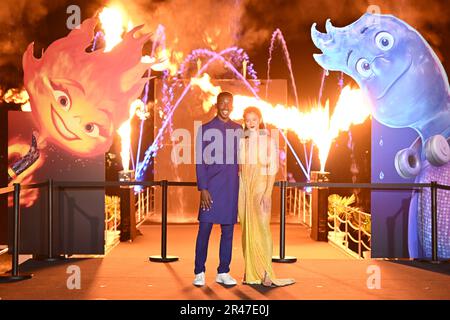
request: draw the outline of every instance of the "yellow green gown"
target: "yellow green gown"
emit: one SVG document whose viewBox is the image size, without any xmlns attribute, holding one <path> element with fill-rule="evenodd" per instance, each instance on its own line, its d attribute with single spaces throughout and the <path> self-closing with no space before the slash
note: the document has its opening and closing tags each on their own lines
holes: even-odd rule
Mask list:
<svg viewBox="0 0 450 320">
<path fill-rule="evenodd" d="M 249 137 L 240 139 L 240 151 L 239 155 L 240 165 L 240 185 L 239 192 L 238 213 L 242 231 L 242 242 L 245 265 L 244 283 L 249 284 L 263 284 L 265 277 L 270 279 L 272 286 L 282 286 L 291 284 L 295 282 L 293 279 L 276 279 L 272 266 L 272 252 L 273 248 L 272 237 L 270 229 L 271 208 L 271 202 L 267 211 L 261 203 L 262 198 L 265 193 L 271 199 L 273 186 L 278 168 L 278 148 L 274 139 L 267 135 L 266 131 L 258 132 L 252 132 Z"/>
</svg>

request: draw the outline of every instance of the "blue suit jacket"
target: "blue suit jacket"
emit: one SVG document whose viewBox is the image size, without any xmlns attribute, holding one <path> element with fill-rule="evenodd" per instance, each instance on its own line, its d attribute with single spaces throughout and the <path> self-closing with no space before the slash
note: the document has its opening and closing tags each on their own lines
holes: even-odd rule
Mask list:
<svg viewBox="0 0 450 320">
<path fill-rule="evenodd" d="M 242 126 L 230 120 L 226 122 L 220 120 L 217 116 L 209 122 L 201 126 L 197 134 L 196 141 L 196 164 L 197 184 L 199 190 L 207 189 L 211 195 L 213 203 L 210 211 L 204 210 L 200 207 L 198 218 L 199 222 L 208 222 L 218 224 L 235 224 L 237 221 L 237 212 L 239 187 L 238 166 L 238 155 L 239 139 L 242 135 Z"/>
</svg>

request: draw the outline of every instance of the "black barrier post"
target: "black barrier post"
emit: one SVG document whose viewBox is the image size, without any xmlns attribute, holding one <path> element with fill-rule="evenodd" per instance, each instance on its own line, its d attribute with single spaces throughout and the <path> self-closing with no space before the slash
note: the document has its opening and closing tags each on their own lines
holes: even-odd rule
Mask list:
<svg viewBox="0 0 450 320">
<path fill-rule="evenodd" d="M 47 207 L 47 222 L 48 252 L 48 256 L 42 255 L 37 255 L 33 256 L 33 260 L 50 262 L 59 261 L 66 258 L 63 256 L 55 256 L 53 246 L 53 229 L 54 225 L 53 221 L 54 213 L 53 206 L 54 186 L 53 179 L 49 179 L 47 183 L 48 188 Z"/>
<path fill-rule="evenodd" d="M 286 202 L 286 195 L 287 181 L 280 181 L 280 245 L 279 256 L 272 257 L 272 262 L 287 263 L 293 263 L 297 261 L 297 257 L 285 256 L 285 224 Z"/>
<path fill-rule="evenodd" d="M 175 256 L 167 256 L 167 212 L 168 190 L 168 180 L 161 180 L 162 195 L 162 199 L 161 220 L 161 256 L 150 256 L 149 259 L 152 262 L 171 262 L 178 261 L 179 258 Z"/>
<path fill-rule="evenodd" d="M 0 276 L 0 283 L 19 281 L 29 279 L 33 276 L 30 274 L 19 274 L 19 262 L 20 240 L 20 184 L 16 183 L 14 185 L 14 196 L 13 200 L 14 204 L 13 209 L 14 213 L 13 228 L 13 243 L 12 270 L 10 275 L 4 275 Z"/>
<path fill-rule="evenodd" d="M 48 183 L 48 251 L 49 259 L 53 259 L 53 189 L 53 180 L 49 178 Z"/>
<path fill-rule="evenodd" d="M 438 256 L 438 242 L 437 231 L 438 227 L 437 222 L 437 182 L 432 180 L 431 185 L 431 226 L 432 248 L 432 263 L 439 263 Z"/>
</svg>

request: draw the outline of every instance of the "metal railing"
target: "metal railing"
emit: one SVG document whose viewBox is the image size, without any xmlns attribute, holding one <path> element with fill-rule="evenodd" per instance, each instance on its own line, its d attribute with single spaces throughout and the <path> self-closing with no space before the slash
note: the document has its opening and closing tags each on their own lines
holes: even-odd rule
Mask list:
<svg viewBox="0 0 450 320">
<path fill-rule="evenodd" d="M 155 187 L 148 187 L 137 192 L 136 207 L 136 223 L 139 227 L 150 215 L 154 214 L 155 206 L 154 202 L 155 192 Z"/>
<path fill-rule="evenodd" d="M 33 189 L 48 186 L 49 190 L 53 186 L 49 183 L 41 183 L 22 186 L 18 183 L 14 183 L 12 186 L 0 188 L 0 195 L 6 195 L 13 194 L 13 227 L 12 234 L 13 238 L 12 247 L 11 271 L 6 273 L 7 274 L 0 275 L 0 283 L 12 282 L 30 279 L 32 275 L 19 272 L 19 256 L 21 236 L 20 237 L 21 229 L 20 195 L 21 190 Z M 49 214 L 48 221 L 52 224 L 52 215 Z M 48 212 L 50 214 L 51 207 L 50 206 Z M 53 199 L 49 195 L 49 200 Z M 49 234 L 53 231 L 49 230 Z"/>
<path fill-rule="evenodd" d="M 348 254 L 358 259 L 365 259 L 370 258 L 371 246 L 371 232 L 366 230 L 365 223 L 370 223 L 371 215 L 361 211 L 356 208 L 337 204 L 332 205 L 341 210 L 338 211 L 344 212 L 342 220 L 338 213 L 333 214 L 332 212 L 328 211 L 328 220 L 333 222 L 332 223 L 328 222 L 328 226 L 331 230 L 328 234 L 328 241 L 343 250 Z M 357 252 L 353 250 L 349 245 L 350 241 L 351 241 L 357 245 Z M 351 235 L 357 233 L 357 240 Z M 344 227 L 344 231 L 341 230 L 342 224 Z"/>
<path fill-rule="evenodd" d="M 120 196 L 113 196 L 105 195 L 105 255 L 120 242 Z"/>
<path fill-rule="evenodd" d="M 296 187 L 287 187 L 287 202 L 286 206 L 287 214 L 294 217 L 290 222 L 294 222 L 302 224 L 311 227 L 312 223 L 312 200 L 310 192 L 306 192 L 304 188 Z"/>
<path fill-rule="evenodd" d="M 435 263 L 439 263 L 440 261 L 438 257 L 438 234 L 437 236 L 438 222 L 437 214 L 438 210 L 437 193 L 438 189 L 450 191 L 450 186 L 440 184 L 435 181 L 428 183 L 340 183 L 320 182 L 298 183 L 286 182 L 284 187 L 299 187 L 303 188 L 307 187 L 332 188 L 341 188 L 352 189 L 357 188 L 361 189 L 382 190 L 386 191 L 389 190 L 420 190 L 426 188 L 430 188 L 431 202 L 431 235 L 432 253 L 430 262 Z M 284 185 L 282 183 L 280 187 Z"/>
<path fill-rule="evenodd" d="M 120 242 L 120 226 L 121 222 L 120 215 L 120 196 L 114 195 L 105 195 L 105 254 L 109 252 L 113 248 Z M 154 208 L 155 186 L 139 189 L 135 195 L 135 215 L 136 227 L 138 227 L 144 223 L 148 217 L 154 214 Z"/>
</svg>

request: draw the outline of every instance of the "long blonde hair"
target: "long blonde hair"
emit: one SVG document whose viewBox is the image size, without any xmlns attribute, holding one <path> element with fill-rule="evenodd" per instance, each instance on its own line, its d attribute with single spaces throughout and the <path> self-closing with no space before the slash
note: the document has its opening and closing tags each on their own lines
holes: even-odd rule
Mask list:
<svg viewBox="0 0 450 320">
<path fill-rule="evenodd" d="M 243 113 L 244 125 L 244 131 L 247 131 L 248 129 L 246 126 L 245 122 L 245 118 L 248 114 L 253 113 L 255 113 L 258 117 L 260 120 L 259 129 L 265 129 L 266 127 L 263 121 L 262 113 L 261 112 L 257 107 L 253 106 L 250 106 L 246 108 Z"/>
</svg>

